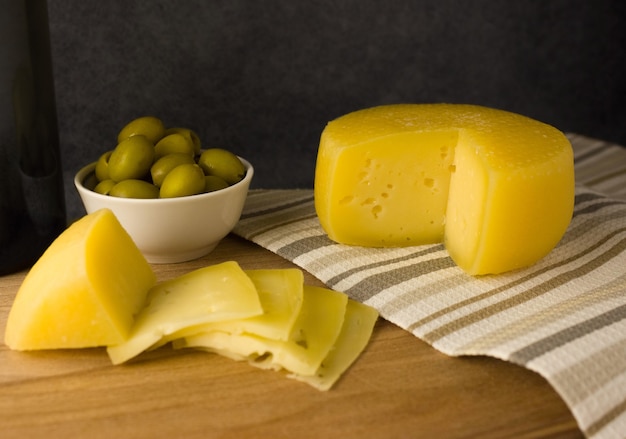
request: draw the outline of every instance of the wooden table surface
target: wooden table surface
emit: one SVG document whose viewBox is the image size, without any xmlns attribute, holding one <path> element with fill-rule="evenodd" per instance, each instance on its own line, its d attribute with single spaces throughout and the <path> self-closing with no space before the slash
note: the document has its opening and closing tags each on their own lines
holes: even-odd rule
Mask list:
<svg viewBox="0 0 626 439">
<path fill-rule="evenodd" d="M 452 437 L 481 438 L 567 438 L 583 437 L 571 414 L 561 399 L 542 377 L 518 366 L 495 359 L 482 357 L 453 358 L 444 355 L 412 335 L 381 318 L 366 350 L 329 392 L 321 392 L 274 371 L 267 371 L 212 354 L 192 350 L 174 351 L 167 346 L 140 356 L 126 365 L 112 366 L 103 348 L 27 353 L 13 352 L 0 343 L 0 437 L 4 439 L 21 438 L 228 438 L 443 438 Z M 153 266 L 161 281 L 203 266 L 234 259 L 244 268 L 275 268 L 294 267 L 291 263 L 272 253 L 236 236 L 229 236 L 208 256 L 190 263 Z M 0 278 L 0 332 L 2 338 L 12 300 L 24 276 L 23 272 Z M 306 284 L 322 285 L 317 279 L 305 273 Z"/>
</svg>

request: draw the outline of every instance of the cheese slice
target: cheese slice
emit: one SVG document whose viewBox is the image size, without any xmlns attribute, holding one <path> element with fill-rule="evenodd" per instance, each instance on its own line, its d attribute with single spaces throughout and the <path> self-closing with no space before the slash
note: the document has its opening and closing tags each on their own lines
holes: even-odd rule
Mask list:
<svg viewBox="0 0 626 439">
<path fill-rule="evenodd" d="M 255 333 L 231 333 L 220 331 L 212 331 L 187 337 L 174 341 L 174 348 L 193 347 L 213 352 L 238 360 L 247 360 L 254 366 L 269 369 L 284 369 L 300 375 L 311 375 L 316 372 L 336 341 L 342 329 L 348 299 L 345 294 L 319 287 L 304 286 L 303 304 L 288 341 L 265 338 Z"/>
<path fill-rule="evenodd" d="M 175 339 L 208 332 L 217 331 L 239 334 L 244 333 L 252 333 L 266 338 L 280 340 L 288 340 L 295 322 L 301 310 L 303 299 L 303 272 L 296 268 L 288 269 L 261 269 L 244 271 L 251 280 L 256 288 L 263 311 L 262 314 L 247 318 L 211 322 L 186 327 L 162 338 L 159 342 L 152 345 L 151 350 Z"/>
<path fill-rule="evenodd" d="M 289 374 L 288 377 L 304 382 L 322 391 L 329 390 L 359 356 L 368 344 L 378 317 L 378 313 L 374 308 L 349 299 L 346 307 L 346 311 L 341 331 L 336 341 L 316 372 L 312 375 Z"/>
<path fill-rule="evenodd" d="M 572 148 L 566 137 L 558 130 L 546 124 L 514 113 L 472 105 L 438 104 L 406 104 L 375 107 L 350 113 L 329 123 L 321 135 L 315 174 L 315 206 L 321 225 L 331 239 L 342 244 L 375 247 L 407 246 L 443 242 L 454 261 L 467 272 L 474 275 L 502 272 L 531 265 L 550 252 L 563 236 L 572 218 L 574 199 L 574 173 Z"/>
<path fill-rule="evenodd" d="M 288 340 L 302 308 L 304 278 L 302 271 L 296 268 L 291 269 L 269 269 L 245 270 L 246 274 L 250 277 L 258 292 L 264 313 L 262 315 L 243 320 L 238 323 L 232 321 L 225 325 L 221 325 L 221 330 L 226 332 L 239 333 L 247 332 L 256 334 L 262 337 L 279 340 Z"/>
<path fill-rule="evenodd" d="M 107 352 L 113 364 L 120 364 L 134 357 L 159 342 L 164 337 L 188 327 L 210 322 L 223 321 L 244 318 L 262 314 L 262 309 L 257 291 L 253 283 L 236 262 L 230 261 L 198 269 L 168 281 L 155 285 L 148 293 L 147 304 L 138 315 L 128 339 L 121 343 L 107 348 Z"/>
<path fill-rule="evenodd" d="M 11 349 L 22 350 L 95 347 L 121 343 L 129 336 L 135 315 L 144 305 L 147 292 L 157 282 L 153 271 L 130 237 L 110 210 L 104 209 L 88 215 L 75 222 L 56 239 L 30 270 L 19 289 L 9 314 L 5 335 L 5 342 Z"/>
</svg>

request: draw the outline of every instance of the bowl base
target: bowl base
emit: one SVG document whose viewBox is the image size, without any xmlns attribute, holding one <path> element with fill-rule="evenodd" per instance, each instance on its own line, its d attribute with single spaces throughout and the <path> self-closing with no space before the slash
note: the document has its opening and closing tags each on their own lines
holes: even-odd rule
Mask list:
<svg viewBox="0 0 626 439">
<path fill-rule="evenodd" d="M 150 254 L 142 251 L 147 261 L 152 264 L 167 264 L 187 262 L 188 261 L 197 259 L 206 255 L 213 251 L 219 242 L 201 248 L 190 251 L 165 254 Z"/>
</svg>

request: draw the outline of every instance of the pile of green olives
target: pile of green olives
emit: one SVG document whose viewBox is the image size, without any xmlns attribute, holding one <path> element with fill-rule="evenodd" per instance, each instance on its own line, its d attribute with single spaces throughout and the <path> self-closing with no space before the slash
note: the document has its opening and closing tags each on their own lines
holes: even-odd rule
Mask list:
<svg viewBox="0 0 626 439">
<path fill-rule="evenodd" d="M 191 129 L 182 127 L 166 128 L 160 119 L 152 116 L 144 116 L 131 121 L 119 132 L 116 147 L 99 156 L 95 169 L 95 180 L 93 190 L 98 193 L 117 197 L 150 199 L 151 198 L 168 198 L 188 196 L 222 189 L 241 181 L 246 173 L 245 167 L 239 158 L 230 151 L 219 148 L 201 149 L 201 143 L 197 134 Z"/>
</svg>

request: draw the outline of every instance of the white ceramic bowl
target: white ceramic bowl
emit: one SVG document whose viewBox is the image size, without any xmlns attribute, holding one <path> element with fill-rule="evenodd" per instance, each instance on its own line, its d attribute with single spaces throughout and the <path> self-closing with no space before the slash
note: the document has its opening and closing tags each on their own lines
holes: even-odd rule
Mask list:
<svg viewBox="0 0 626 439">
<path fill-rule="evenodd" d="M 198 258 L 211 252 L 217 245 L 234 227 L 240 218 L 254 171 L 252 166 L 246 159 L 241 159 L 246 168 L 246 174 L 243 180 L 227 188 L 208 193 L 176 198 L 158 199 L 132 199 L 115 197 L 99 194 L 87 188 L 84 183 L 94 172 L 95 162 L 84 167 L 75 176 L 74 183 L 88 214 L 103 208 L 108 208 L 112 211 L 150 263 L 178 263 Z"/>
</svg>

